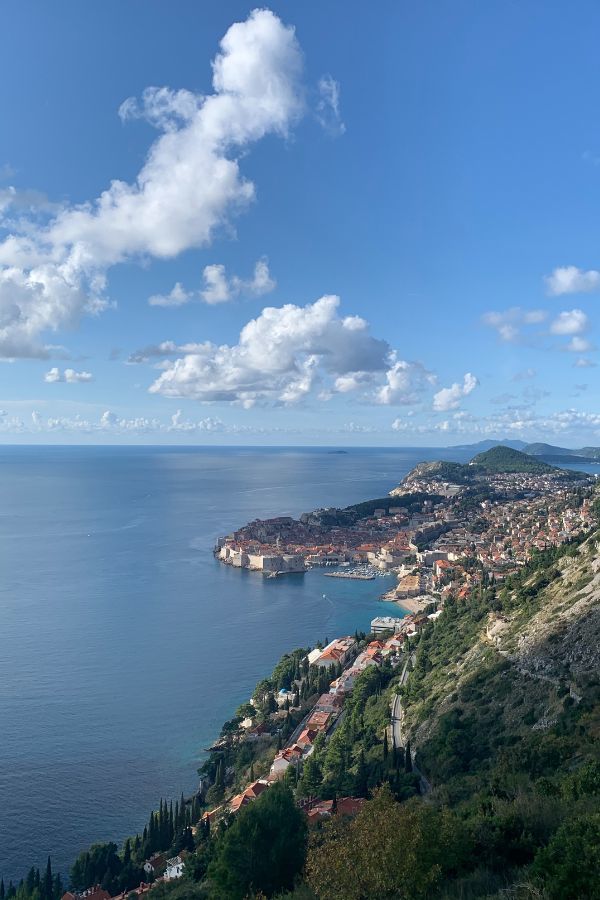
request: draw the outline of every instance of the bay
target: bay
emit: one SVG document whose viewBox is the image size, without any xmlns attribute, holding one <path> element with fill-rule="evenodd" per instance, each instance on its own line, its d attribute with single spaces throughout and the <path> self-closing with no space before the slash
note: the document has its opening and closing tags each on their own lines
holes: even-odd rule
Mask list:
<svg viewBox="0 0 600 900">
<path fill-rule="evenodd" d="M 377 596 L 387 587 L 384 578 L 369 582 L 330 579 L 317 572 L 271 580 L 216 563 L 211 551 L 217 537 L 256 517 L 297 514 L 321 506 L 339 506 L 384 495 L 419 461 L 439 457 L 439 449 L 353 449 L 343 453 L 307 448 L 37 447 L 0 447 L 0 877 L 20 879 L 31 864 L 44 866 L 48 854 L 64 874 L 77 853 L 94 841 L 117 840 L 141 828 L 162 797 L 175 798 L 196 788 L 198 763 L 223 724 L 286 650 L 314 644 L 318 639 L 367 628 L 373 616 L 391 611 Z M 466 459 L 465 451 L 444 452 L 444 458 Z"/>
</svg>

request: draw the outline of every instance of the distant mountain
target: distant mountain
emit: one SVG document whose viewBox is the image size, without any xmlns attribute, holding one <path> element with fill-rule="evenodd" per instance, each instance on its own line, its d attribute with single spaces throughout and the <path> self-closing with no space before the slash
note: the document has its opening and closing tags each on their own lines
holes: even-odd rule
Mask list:
<svg viewBox="0 0 600 900">
<path fill-rule="evenodd" d="M 447 449 L 470 451 L 474 453 L 482 452 L 497 446 L 506 446 L 518 450 L 524 450 L 526 446 L 526 442 L 519 440 L 494 440 L 486 439 L 475 443 L 460 445 L 455 445 Z"/>
<path fill-rule="evenodd" d="M 568 461 L 572 459 L 579 461 L 586 459 L 592 461 L 600 460 L 600 448 L 596 447 L 586 447 L 578 449 L 565 448 L 545 443 L 534 443 L 524 446 L 524 452 L 530 455 L 538 457 L 555 459 L 562 462 Z"/>
</svg>

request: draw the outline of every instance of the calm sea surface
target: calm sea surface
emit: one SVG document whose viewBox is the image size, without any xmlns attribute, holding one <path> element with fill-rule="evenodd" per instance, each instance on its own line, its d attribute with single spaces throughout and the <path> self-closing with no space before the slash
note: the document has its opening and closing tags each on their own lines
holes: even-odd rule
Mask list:
<svg viewBox="0 0 600 900">
<path fill-rule="evenodd" d="M 221 725 L 285 651 L 332 635 L 366 628 L 373 616 L 391 611 L 377 598 L 387 581 L 357 582 L 326 578 L 317 572 L 271 580 L 216 564 L 210 551 L 217 537 L 255 517 L 300 513 L 322 505 L 342 505 L 386 494 L 416 462 L 437 456 L 434 450 L 353 450 L 340 455 L 327 450 L 260 449 L 0 447 L 0 876 L 18 879 L 31 864 L 44 866 L 47 854 L 64 873 L 77 853 L 95 840 L 120 839 L 142 827 L 161 797 L 174 797 L 197 786 L 196 767 Z"/>
</svg>

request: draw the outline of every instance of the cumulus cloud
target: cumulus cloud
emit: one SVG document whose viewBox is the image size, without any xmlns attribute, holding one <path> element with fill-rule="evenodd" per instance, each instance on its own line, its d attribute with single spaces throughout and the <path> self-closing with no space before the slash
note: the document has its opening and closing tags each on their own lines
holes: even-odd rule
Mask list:
<svg viewBox="0 0 600 900">
<path fill-rule="evenodd" d="M 521 336 L 523 327 L 542 323 L 547 317 L 547 313 L 543 310 L 526 310 L 519 307 L 513 307 L 504 311 L 491 311 L 484 314 L 481 320 L 484 324 L 496 330 L 501 340 L 509 343 L 518 341 Z"/>
<path fill-rule="evenodd" d="M 545 277 L 546 288 L 549 294 L 555 296 L 574 293 L 585 293 L 594 292 L 600 290 L 600 271 L 594 270 L 582 270 L 575 266 L 557 267 L 550 275 Z"/>
<path fill-rule="evenodd" d="M 472 393 L 479 383 L 477 378 L 472 373 L 465 373 L 462 384 L 457 382 L 453 383 L 450 387 L 442 389 L 433 395 L 433 407 L 435 411 L 446 411 L 458 408 L 462 399 Z"/>
<path fill-rule="evenodd" d="M 271 292 L 276 286 L 276 281 L 271 276 L 267 260 L 264 256 L 256 262 L 252 275 L 247 280 L 235 275 L 228 276 L 224 265 L 218 264 L 206 265 L 203 270 L 203 289 L 197 292 L 186 290 L 181 283 L 177 282 L 169 293 L 152 295 L 148 300 L 149 305 L 161 307 L 178 307 L 184 305 L 197 298 L 211 305 L 227 302 L 242 294 L 258 297 Z"/>
<path fill-rule="evenodd" d="M 563 348 L 569 352 L 580 353 L 589 352 L 596 349 L 594 344 L 589 340 L 578 335 L 574 335 L 571 339 Z"/>
<path fill-rule="evenodd" d="M 581 334 L 589 329 L 589 321 L 587 316 L 581 309 L 572 309 L 574 310 L 561 312 L 552 322 L 550 326 L 550 333 L 557 335 L 568 335 Z"/>
<path fill-rule="evenodd" d="M 376 397 L 378 403 L 389 405 L 409 405 L 417 401 L 427 385 L 435 385 L 436 377 L 419 363 L 396 360 L 386 373 L 386 383 L 378 390 Z"/>
<path fill-rule="evenodd" d="M 204 286 L 200 293 L 201 298 L 208 304 L 216 304 L 229 301 L 243 293 L 258 297 L 271 292 L 276 286 L 275 280 L 271 277 L 267 259 L 263 257 L 255 263 L 253 275 L 248 279 L 243 279 L 237 276 L 228 277 L 225 266 L 218 264 L 207 265 L 203 271 Z"/>
<path fill-rule="evenodd" d="M 584 357 L 579 357 L 573 364 L 574 367 L 579 368 L 589 368 L 596 367 L 596 363 L 589 359 Z"/>
<path fill-rule="evenodd" d="M 44 376 L 45 383 L 55 383 L 62 382 L 71 384 L 76 383 L 87 383 L 93 381 L 93 376 L 90 372 L 82 371 L 78 372 L 71 368 L 66 368 L 62 373 L 58 367 L 52 367 Z"/>
<path fill-rule="evenodd" d="M 106 305 L 106 270 L 123 261 L 150 257 L 169 259 L 188 249 L 208 245 L 217 230 L 254 199 L 254 184 L 242 175 L 239 161 L 251 145 L 270 133 L 285 136 L 303 113 L 302 58 L 293 28 L 284 26 L 277 16 L 265 9 L 253 11 L 245 21 L 236 23 L 227 30 L 213 64 L 213 94 L 203 96 L 162 88 L 149 88 L 139 102 L 128 100 L 119 109 L 122 120 L 143 117 L 162 132 L 151 146 L 145 162 L 133 183 L 116 180 L 94 201 L 75 206 L 65 206 L 42 226 L 33 220 L 13 229 L 0 244 L 0 356 L 41 354 L 39 343 L 45 332 L 75 324 L 82 314 L 100 312 Z"/>
<path fill-rule="evenodd" d="M 235 402 L 249 407 L 258 402 L 294 403 L 309 393 L 313 386 L 323 382 L 347 389 L 352 384 L 357 387 L 368 379 L 368 373 L 378 373 L 383 378 L 394 358 L 389 344 L 370 335 L 368 323 L 358 316 L 339 316 L 339 297 L 326 296 L 304 307 L 288 304 L 278 308 L 268 307 L 243 327 L 236 345 L 218 345 L 208 342 L 189 346 L 184 356 L 172 361 L 166 361 L 164 370 L 149 390 L 168 397 L 186 397 L 206 402 L 218 401 Z M 167 353 L 172 353 L 173 346 L 167 341 L 163 347 Z M 147 348 L 136 356 L 150 356 Z"/>
<path fill-rule="evenodd" d="M 329 74 L 321 77 L 318 84 L 318 91 L 319 97 L 316 108 L 317 119 L 323 128 L 332 136 L 340 136 L 345 133 L 346 127 L 341 118 L 340 103 L 340 88 L 339 83 Z"/>
<path fill-rule="evenodd" d="M 148 300 L 149 305 L 153 306 L 168 307 L 177 307 L 187 303 L 192 299 L 193 294 L 186 291 L 180 282 L 177 282 L 169 293 L 165 295 L 157 294 L 151 296 Z"/>
</svg>

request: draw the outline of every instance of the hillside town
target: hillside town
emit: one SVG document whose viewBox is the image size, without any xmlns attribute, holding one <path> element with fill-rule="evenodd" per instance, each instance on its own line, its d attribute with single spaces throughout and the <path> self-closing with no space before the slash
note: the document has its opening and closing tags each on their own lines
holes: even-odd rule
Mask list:
<svg viewBox="0 0 600 900">
<path fill-rule="evenodd" d="M 576 475 L 547 467 L 550 471 L 514 472 L 490 472 L 464 483 L 441 480 L 436 470 L 422 472 L 418 466 L 388 498 L 342 510 L 325 509 L 302 515 L 298 521 L 288 516 L 255 521 L 216 542 L 215 555 L 220 562 L 257 571 L 271 577 L 326 566 L 330 575 L 363 578 L 376 571 L 395 574 L 398 584 L 382 598 L 417 612 L 437 593 L 441 599 L 450 592 L 463 592 L 484 573 L 498 582 L 524 564 L 535 550 L 563 543 L 592 525 L 590 498 L 594 479 L 582 473 Z"/>
</svg>

